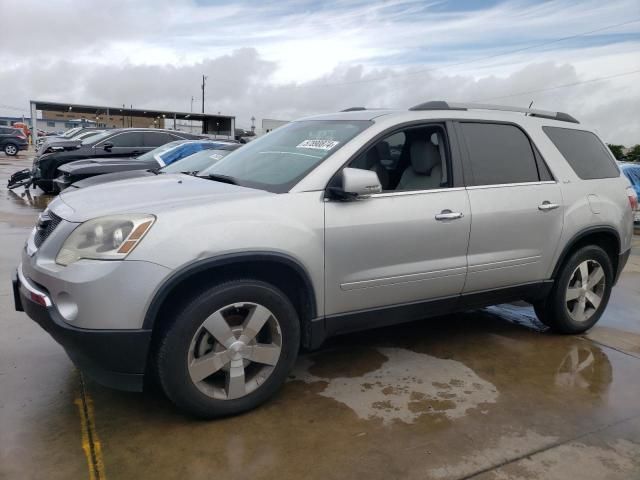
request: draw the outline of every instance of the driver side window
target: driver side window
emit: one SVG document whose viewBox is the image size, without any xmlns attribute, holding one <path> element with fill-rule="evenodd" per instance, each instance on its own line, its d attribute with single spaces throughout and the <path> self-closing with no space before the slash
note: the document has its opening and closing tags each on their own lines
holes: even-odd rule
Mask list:
<svg viewBox="0 0 640 480">
<path fill-rule="evenodd" d="M 346 167 L 375 171 L 384 191 L 415 191 L 435 189 L 450 186 L 448 171 L 448 145 L 444 127 L 440 125 L 408 128 L 394 133 L 377 142 L 350 162 Z"/>
</svg>

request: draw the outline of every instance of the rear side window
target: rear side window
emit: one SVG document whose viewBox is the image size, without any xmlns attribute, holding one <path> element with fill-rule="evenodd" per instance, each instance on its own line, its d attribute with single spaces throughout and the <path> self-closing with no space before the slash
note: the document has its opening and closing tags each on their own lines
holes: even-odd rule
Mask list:
<svg viewBox="0 0 640 480">
<path fill-rule="evenodd" d="M 536 182 L 540 180 L 532 146 L 527 136 L 517 126 L 502 124 L 476 123 L 460 123 L 469 155 L 471 179 L 467 179 L 467 185 L 490 185 L 529 182 Z"/>
<path fill-rule="evenodd" d="M 591 132 L 557 127 L 542 127 L 544 131 L 564 157 L 577 175 L 582 179 L 595 179 L 619 177 L 618 169 L 606 148 L 596 135 Z"/>
<path fill-rule="evenodd" d="M 177 138 L 169 134 L 161 132 L 144 132 L 144 145 L 147 147 L 156 147 L 161 146 L 167 143 L 177 140 Z"/>
</svg>

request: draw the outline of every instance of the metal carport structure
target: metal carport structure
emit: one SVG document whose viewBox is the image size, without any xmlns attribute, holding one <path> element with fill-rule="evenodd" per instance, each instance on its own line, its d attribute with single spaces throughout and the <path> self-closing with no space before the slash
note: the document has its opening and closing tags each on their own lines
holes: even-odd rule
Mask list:
<svg viewBox="0 0 640 480">
<path fill-rule="evenodd" d="M 38 140 L 37 117 L 37 111 L 41 110 L 53 112 L 72 112 L 80 114 L 115 116 L 126 118 L 128 116 L 133 117 L 155 119 L 161 118 L 166 122 L 173 120 L 173 128 L 176 129 L 178 120 L 197 121 L 201 122 L 202 128 L 202 133 L 233 139 L 235 132 L 235 116 L 187 112 L 182 112 L 152 109 L 140 109 L 128 108 L 124 105 L 120 107 L 78 104 L 30 100 L 30 109 L 32 121 L 32 136 L 34 145 Z"/>
</svg>

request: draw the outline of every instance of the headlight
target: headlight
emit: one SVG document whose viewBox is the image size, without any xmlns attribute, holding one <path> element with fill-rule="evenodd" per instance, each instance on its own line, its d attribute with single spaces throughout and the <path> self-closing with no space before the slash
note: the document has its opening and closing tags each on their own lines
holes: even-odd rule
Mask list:
<svg viewBox="0 0 640 480">
<path fill-rule="evenodd" d="M 155 220 L 154 215 L 136 214 L 124 214 L 96 218 L 85 222 L 75 229 L 65 241 L 56 258 L 56 263 L 66 266 L 80 259 L 117 260 L 124 259 L 135 247 L 151 227 Z"/>
</svg>

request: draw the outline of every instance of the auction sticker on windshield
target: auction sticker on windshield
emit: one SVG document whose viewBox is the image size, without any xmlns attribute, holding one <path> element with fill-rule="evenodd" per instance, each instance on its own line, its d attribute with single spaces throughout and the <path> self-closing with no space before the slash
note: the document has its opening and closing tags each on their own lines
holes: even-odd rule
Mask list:
<svg viewBox="0 0 640 480">
<path fill-rule="evenodd" d="M 315 139 L 307 139 L 302 142 L 295 147 L 298 148 L 314 149 L 325 150 L 330 150 L 336 146 L 340 141 L 329 140 Z"/>
</svg>

